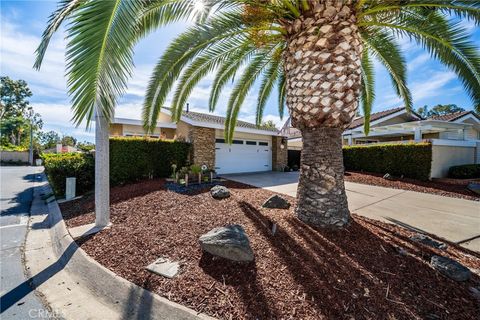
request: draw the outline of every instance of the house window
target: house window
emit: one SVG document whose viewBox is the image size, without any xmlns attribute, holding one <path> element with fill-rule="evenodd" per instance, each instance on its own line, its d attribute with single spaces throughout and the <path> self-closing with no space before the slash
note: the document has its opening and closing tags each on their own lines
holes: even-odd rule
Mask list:
<svg viewBox="0 0 480 320">
<path fill-rule="evenodd" d="M 246 145 L 257 145 L 257 142 L 255 141 L 246 141 Z"/>
<path fill-rule="evenodd" d="M 234 140 L 233 139 L 232 144 L 243 144 L 243 140 Z"/>
<path fill-rule="evenodd" d="M 268 142 L 259 142 L 259 144 L 258 142 L 259 146 L 268 146 Z"/>
<path fill-rule="evenodd" d="M 225 143 L 225 139 L 216 139 L 216 143 Z"/>
</svg>

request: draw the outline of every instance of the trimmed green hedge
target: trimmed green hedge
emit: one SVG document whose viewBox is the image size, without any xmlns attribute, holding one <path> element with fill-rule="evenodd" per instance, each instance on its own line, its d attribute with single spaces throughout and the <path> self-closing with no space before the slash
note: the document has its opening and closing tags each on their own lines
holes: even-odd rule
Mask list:
<svg viewBox="0 0 480 320">
<path fill-rule="evenodd" d="M 386 144 L 367 146 L 347 146 L 343 147 L 344 164 L 346 170 L 363 171 L 377 173 L 388 173 L 395 176 L 402 176 L 422 180 L 428 180 L 430 176 L 432 157 L 432 146 L 428 143 L 411 143 L 407 144 Z"/>
<path fill-rule="evenodd" d="M 140 138 L 110 138 L 110 182 L 111 186 L 120 185 L 149 178 L 153 178 L 168 177 L 172 172 L 171 165 L 176 164 L 178 168 L 186 166 L 190 147 L 188 143 L 182 142 Z M 86 153 L 69 153 L 67 154 L 44 154 L 43 156 L 45 169 L 55 193 L 59 196 L 65 195 L 65 181 L 66 177 L 77 177 L 77 194 L 82 194 L 94 189 L 94 158 L 92 154 Z"/>
<path fill-rule="evenodd" d="M 56 195 L 61 196 L 65 194 L 66 177 L 76 177 L 76 194 L 80 195 L 93 189 L 94 183 L 94 158 L 92 154 L 74 153 L 65 153 L 63 154 L 44 154 L 43 156 L 45 171 Z"/>
<path fill-rule="evenodd" d="M 111 185 L 117 185 L 137 181 L 152 177 L 154 178 L 167 177 L 172 173 L 171 165 L 176 164 L 178 169 L 186 165 L 190 148 L 190 144 L 184 142 L 141 138 L 110 138 L 110 177 Z"/>
<path fill-rule="evenodd" d="M 465 165 L 453 166 L 449 168 L 449 176 L 450 178 L 461 179 L 471 179 L 480 178 L 480 164 L 469 164 Z"/>
</svg>

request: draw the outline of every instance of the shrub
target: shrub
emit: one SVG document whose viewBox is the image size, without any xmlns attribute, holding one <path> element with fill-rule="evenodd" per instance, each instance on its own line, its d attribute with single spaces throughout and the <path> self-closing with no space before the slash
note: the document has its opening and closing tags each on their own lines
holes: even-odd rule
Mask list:
<svg viewBox="0 0 480 320">
<path fill-rule="evenodd" d="M 155 139 L 133 138 L 110 138 L 110 185 L 113 186 L 150 178 L 168 177 L 170 175 L 172 164 L 182 167 L 186 164 L 189 151 L 189 144 L 184 142 L 168 141 L 163 141 Z M 68 154 L 43 154 L 45 170 L 56 195 L 62 197 L 65 193 L 65 179 L 68 177 L 77 177 L 77 194 L 82 194 L 94 189 L 94 155 L 86 153 L 70 153 Z"/>
<path fill-rule="evenodd" d="M 140 138 L 110 138 L 110 179 L 111 185 L 118 185 L 150 178 L 170 177 L 171 169 L 173 164 L 180 168 L 186 165 L 190 146 L 188 143 L 176 141 Z"/>
<path fill-rule="evenodd" d="M 93 189 L 94 183 L 94 160 L 93 155 L 89 154 L 75 153 L 65 153 L 63 154 L 44 154 L 43 157 L 45 170 L 54 191 L 57 196 L 63 196 L 65 193 L 66 177 L 76 177 L 76 194 L 82 194 Z"/>
<path fill-rule="evenodd" d="M 432 148 L 430 143 L 410 143 L 408 144 L 387 144 L 368 146 L 347 146 L 343 147 L 343 151 L 344 163 L 346 170 L 363 171 L 377 173 L 389 173 L 395 176 L 402 176 L 422 180 L 428 180 L 430 176 L 432 156 Z"/>
<path fill-rule="evenodd" d="M 480 178 L 480 164 L 467 164 L 465 165 L 453 166 L 449 168 L 449 176 L 450 178 L 461 179 L 467 179 Z"/>
</svg>

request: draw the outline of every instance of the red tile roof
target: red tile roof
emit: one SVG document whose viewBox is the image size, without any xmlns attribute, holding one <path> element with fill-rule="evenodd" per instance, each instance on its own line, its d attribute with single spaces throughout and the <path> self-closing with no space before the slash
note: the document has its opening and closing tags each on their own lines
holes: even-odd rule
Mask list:
<svg viewBox="0 0 480 320">
<path fill-rule="evenodd" d="M 396 108 L 390 109 L 378 112 L 371 114 L 370 119 L 371 122 L 375 121 L 395 113 L 402 110 L 403 109 L 405 109 L 405 107 L 398 107 Z M 360 117 L 355 119 L 354 119 L 350 125 L 349 124 L 348 129 L 353 129 L 364 125 L 364 117 Z"/>
<path fill-rule="evenodd" d="M 428 118 L 429 120 L 433 120 L 450 121 L 448 122 L 454 121 L 468 114 L 471 114 L 478 118 L 480 121 L 480 118 L 475 112 L 471 111 L 460 111 L 458 112 L 452 113 L 444 115 L 434 116 Z"/>
</svg>

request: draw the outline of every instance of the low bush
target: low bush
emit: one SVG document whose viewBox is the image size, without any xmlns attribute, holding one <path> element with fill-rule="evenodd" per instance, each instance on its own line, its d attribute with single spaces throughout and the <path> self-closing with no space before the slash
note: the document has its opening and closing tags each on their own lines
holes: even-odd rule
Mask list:
<svg viewBox="0 0 480 320">
<path fill-rule="evenodd" d="M 388 173 L 395 176 L 402 176 L 422 180 L 428 180 L 430 176 L 432 157 L 432 148 L 430 143 L 410 143 L 408 144 L 386 144 L 367 146 L 347 146 L 343 147 L 343 151 L 344 163 L 346 170 L 373 172 L 374 173 Z"/>
<path fill-rule="evenodd" d="M 465 165 L 453 166 L 449 168 L 449 176 L 450 178 L 459 179 L 469 179 L 480 178 L 480 164 L 467 164 Z"/>
<path fill-rule="evenodd" d="M 168 177 L 172 171 L 172 164 L 175 164 L 179 168 L 186 165 L 188 157 L 190 144 L 184 142 L 170 141 L 164 141 L 155 139 L 135 138 L 110 138 L 110 185 L 113 186 L 150 178 Z M 62 197 L 65 193 L 65 179 L 68 177 L 77 177 L 76 192 L 79 195 L 94 189 L 94 155 L 87 153 L 68 153 L 64 154 L 43 154 L 45 170 L 56 195 Z"/>
<path fill-rule="evenodd" d="M 76 194 L 82 194 L 93 189 L 94 183 L 94 158 L 92 154 L 74 153 L 66 153 L 62 154 L 44 154 L 43 157 L 45 170 L 54 191 L 57 196 L 63 196 L 65 193 L 66 177 L 76 177 Z"/>
</svg>

